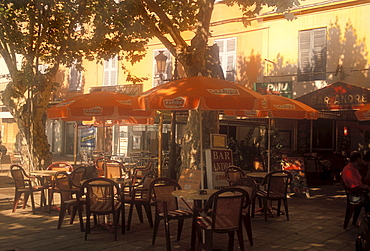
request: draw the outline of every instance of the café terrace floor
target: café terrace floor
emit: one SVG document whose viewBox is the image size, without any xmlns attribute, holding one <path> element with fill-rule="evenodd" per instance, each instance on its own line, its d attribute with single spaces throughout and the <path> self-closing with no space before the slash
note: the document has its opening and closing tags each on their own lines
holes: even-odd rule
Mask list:
<svg viewBox="0 0 370 251">
<path fill-rule="evenodd" d="M 69 215 L 66 216 L 61 229 L 57 230 L 58 211 L 53 211 L 49 214 L 38 210 L 37 214 L 33 215 L 30 207 L 23 209 L 19 207 L 14 214 L 11 210 L 14 196 L 13 180 L 9 177 L 9 172 L 3 170 L 0 174 L 0 250 L 93 250 L 165 250 L 165 243 L 163 221 L 161 222 L 155 246 L 151 246 L 152 231 L 144 215 L 144 223 L 140 224 L 135 209 L 131 230 L 122 235 L 119 229 L 118 241 L 114 241 L 114 235 L 106 230 L 94 230 L 88 237 L 88 241 L 84 241 L 84 233 L 80 232 L 77 216 L 73 225 L 69 225 Z M 269 218 L 266 223 L 262 214 L 257 214 L 252 220 L 252 225 L 254 241 L 254 246 L 250 247 L 244 228 L 244 238 L 246 250 L 355 250 L 355 241 L 359 228 L 350 224 L 347 230 L 342 229 L 345 209 L 345 195 L 341 184 L 335 184 L 309 188 L 312 197 L 308 198 L 302 194 L 294 194 L 288 199 L 290 221 L 286 221 L 285 214 L 279 217 Z M 185 220 L 181 241 L 176 241 L 177 222 L 170 222 L 172 250 L 189 250 L 191 220 Z M 219 250 L 227 250 L 227 234 L 214 234 L 213 248 Z M 237 238 L 234 244 L 235 250 L 239 249 Z M 128 214 L 128 206 L 126 206 L 126 218 Z M 39 202 L 38 195 L 35 202 Z M 59 198 L 59 194 L 54 197 Z"/>
</svg>

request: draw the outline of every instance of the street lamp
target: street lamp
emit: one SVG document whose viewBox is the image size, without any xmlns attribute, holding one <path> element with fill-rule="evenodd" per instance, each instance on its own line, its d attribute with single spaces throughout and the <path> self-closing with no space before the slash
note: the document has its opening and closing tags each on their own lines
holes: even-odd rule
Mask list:
<svg viewBox="0 0 370 251">
<path fill-rule="evenodd" d="M 176 166 L 177 159 L 178 157 L 176 151 L 176 143 L 175 139 L 176 129 L 176 111 L 172 111 L 171 128 L 171 133 L 170 150 L 168 162 L 169 167 L 169 174 L 171 178 L 175 178 L 175 176 L 176 176 L 174 167 Z M 163 74 L 165 71 L 168 57 L 165 55 L 163 50 L 161 50 L 158 55 L 153 58 L 156 60 L 157 72 L 159 73 L 159 77 L 162 83 L 165 81 L 177 80 L 179 77 L 177 69 L 178 64 L 175 56 L 174 73 L 171 79 L 165 79 Z M 162 168 L 162 152 L 160 149 L 159 154 L 159 170 L 163 169 Z M 162 124 L 163 122 L 163 116 L 162 118 Z M 159 131 L 162 132 L 161 128 Z M 162 145 L 161 141 L 159 144 Z M 160 138 L 162 137 L 161 135 Z"/>
<path fill-rule="evenodd" d="M 168 57 L 162 53 L 164 53 L 164 51 L 162 49 L 157 56 L 155 56 L 156 63 L 157 69 L 158 74 L 159 72 L 159 76 L 162 81 L 164 80 L 163 77 L 163 73 L 165 72 L 166 68 L 167 59 Z"/>
</svg>

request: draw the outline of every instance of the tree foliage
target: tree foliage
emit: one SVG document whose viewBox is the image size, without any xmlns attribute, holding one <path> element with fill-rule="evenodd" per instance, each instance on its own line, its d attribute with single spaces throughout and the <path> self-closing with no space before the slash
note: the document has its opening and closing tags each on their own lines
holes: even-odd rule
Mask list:
<svg viewBox="0 0 370 251">
<path fill-rule="evenodd" d="M 83 58 L 94 60 L 108 59 L 115 54 L 127 62 L 136 63 L 145 56 L 146 46 L 152 37 L 156 37 L 167 48 L 183 67 L 186 75 L 190 77 L 199 75 L 223 78 L 219 65 L 217 47 L 209 45 L 210 25 L 215 0 L 184 0 L 180 1 L 166 0 L 12 0 L 3 0 L 0 4 L 0 53 L 9 68 L 11 80 L 3 94 L 2 100 L 14 117 L 29 147 L 29 155 L 34 157 L 33 164 L 38 167 L 44 166 L 52 160 L 45 134 L 45 112 L 54 87 L 53 80 L 61 64 L 69 66 L 73 63 L 81 64 Z M 277 11 L 285 11 L 296 4 L 296 0 L 223 0 L 226 5 L 239 5 L 246 24 L 249 23 L 250 18 L 258 14 L 263 6 L 276 6 Z M 196 112 L 191 112 L 189 116 L 186 141 L 183 151 L 192 155 L 184 158 L 193 161 L 184 165 L 188 167 L 195 167 L 199 162 L 199 139 L 199 133 L 194 125 L 198 116 Z M 217 131 L 217 112 L 206 112 L 204 116 L 204 136 Z M 189 44 L 182 36 L 182 31 L 191 31 L 194 35 Z M 39 70 L 39 65 L 48 65 L 43 72 Z M 17 54 L 22 56 L 21 61 L 17 62 Z M 130 79 L 138 79 L 130 75 Z"/>
<path fill-rule="evenodd" d="M 9 70 L 11 81 L 7 86 L 2 95 L 2 100 L 13 116 L 25 141 L 26 149 L 25 156 L 32 157 L 31 162 L 37 169 L 48 165 L 51 161 L 51 155 L 45 132 L 45 112 L 55 86 L 54 79 L 60 65 L 70 66 L 74 63 L 81 67 L 82 58 L 98 60 L 111 57 L 113 53 L 134 63 L 145 55 L 145 45 L 149 37 L 146 28 L 132 17 L 133 12 L 128 16 L 128 11 L 120 10 L 120 17 L 113 15 L 118 9 L 116 2 L 107 0 L 103 1 L 85 0 L 78 1 L 64 0 L 5 0 L 0 2 L 0 53 Z"/>
</svg>

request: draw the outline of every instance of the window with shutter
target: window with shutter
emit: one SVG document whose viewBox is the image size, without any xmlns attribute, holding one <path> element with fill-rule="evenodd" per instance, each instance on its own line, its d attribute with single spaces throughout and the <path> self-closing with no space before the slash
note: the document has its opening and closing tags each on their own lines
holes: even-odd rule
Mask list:
<svg viewBox="0 0 370 251">
<path fill-rule="evenodd" d="M 326 48 L 326 28 L 319 28 L 317 29 L 305 30 L 299 32 L 299 53 L 298 76 L 298 81 L 303 81 L 326 80 L 326 59 L 327 55 Z"/>
<path fill-rule="evenodd" d="M 229 81 L 235 82 L 236 74 L 236 38 L 227 38 L 229 39 L 225 39 L 215 40 L 215 42 L 219 48 L 219 53 L 220 63 L 224 73 L 225 79 Z"/>
<path fill-rule="evenodd" d="M 172 78 L 172 60 L 171 53 L 166 49 L 159 49 L 153 51 L 153 63 L 154 61 L 153 70 L 153 87 L 160 85 L 166 82 L 170 79 Z M 163 54 L 167 57 L 166 62 L 165 70 L 162 74 L 162 80 L 160 74 L 157 69 L 157 66 L 155 58 L 159 53 L 161 51 L 163 51 Z"/>
<path fill-rule="evenodd" d="M 104 61 L 104 71 L 103 82 L 103 86 L 112 86 L 117 85 L 118 71 L 118 61 L 117 56 L 114 56 L 113 58 Z"/>
<path fill-rule="evenodd" d="M 70 69 L 69 87 L 69 91 L 80 91 L 81 89 L 82 73 L 81 71 L 77 69 L 76 64 L 72 64 L 71 68 Z"/>
</svg>

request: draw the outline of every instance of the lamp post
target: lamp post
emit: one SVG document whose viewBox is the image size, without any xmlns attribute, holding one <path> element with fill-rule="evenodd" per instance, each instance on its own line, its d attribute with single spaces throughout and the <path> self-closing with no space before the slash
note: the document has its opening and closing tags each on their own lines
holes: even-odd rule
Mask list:
<svg viewBox="0 0 370 251">
<path fill-rule="evenodd" d="M 168 164 L 169 172 L 169 176 L 174 179 L 176 179 L 175 167 L 177 162 L 178 153 L 176 150 L 176 115 L 176 111 L 172 111 L 171 114 L 171 135 L 170 148 Z M 158 74 L 159 72 L 159 77 L 162 82 L 167 81 L 179 79 L 177 68 L 177 60 L 175 60 L 174 71 L 174 73 L 172 79 L 164 79 L 164 74 L 163 76 L 164 71 L 165 73 L 168 56 L 164 55 L 164 51 L 159 51 L 159 54 L 155 57 L 157 69 Z M 158 169 L 161 170 L 162 168 L 162 149 L 158 149 L 159 153 Z M 160 142 L 159 144 L 160 148 L 162 145 Z M 160 125 L 160 130 L 163 129 Z M 160 131 L 160 135 L 163 133 Z M 159 140 L 161 140 L 161 137 L 159 137 Z M 162 122 L 163 124 L 163 120 L 162 118 Z"/>
<path fill-rule="evenodd" d="M 165 73 L 167 60 L 168 57 L 165 55 L 163 50 L 158 52 L 160 53 L 156 56 L 155 57 L 157 69 L 157 71 L 161 80 L 164 81 L 163 76 L 164 71 Z"/>
</svg>

